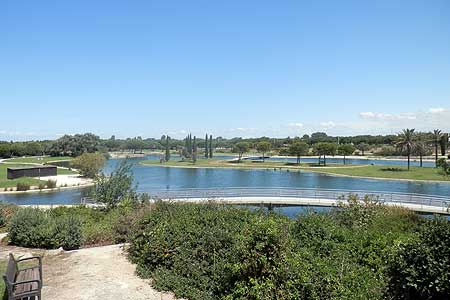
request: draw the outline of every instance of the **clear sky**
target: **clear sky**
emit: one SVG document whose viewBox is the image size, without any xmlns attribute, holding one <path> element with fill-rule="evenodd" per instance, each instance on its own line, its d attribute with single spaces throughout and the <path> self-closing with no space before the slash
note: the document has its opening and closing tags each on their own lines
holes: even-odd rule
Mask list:
<svg viewBox="0 0 450 300">
<path fill-rule="evenodd" d="M 207 131 L 217 136 L 292 136 L 324 130 L 331 134 L 394 133 L 406 126 L 421 129 L 440 128 L 450 132 L 450 0 L 310 1 L 293 0 L 159 1 L 146 0 L 114 1 L 79 0 L 75 1 L 36 1 L 2 0 L 0 7 L 0 140 L 53 138 L 64 133 L 93 132 L 105 138 L 113 134 L 119 137 L 133 136 L 156 137 L 166 133 L 180 138 L 188 131 L 201 136 Z"/>
</svg>

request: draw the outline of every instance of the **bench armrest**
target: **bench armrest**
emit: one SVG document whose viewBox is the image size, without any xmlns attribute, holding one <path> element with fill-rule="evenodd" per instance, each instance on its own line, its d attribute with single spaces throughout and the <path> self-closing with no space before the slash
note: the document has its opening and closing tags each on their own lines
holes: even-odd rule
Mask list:
<svg viewBox="0 0 450 300">
<path fill-rule="evenodd" d="M 16 260 L 17 264 L 19 262 L 21 262 L 29 260 L 37 259 L 39 263 L 39 265 L 42 265 L 42 258 L 38 256 L 34 256 L 32 257 L 24 258 Z"/>
</svg>

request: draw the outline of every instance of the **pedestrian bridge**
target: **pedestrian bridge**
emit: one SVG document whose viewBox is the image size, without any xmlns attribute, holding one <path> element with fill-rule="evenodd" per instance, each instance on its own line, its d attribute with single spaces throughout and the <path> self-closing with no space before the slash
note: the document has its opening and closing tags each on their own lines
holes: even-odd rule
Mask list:
<svg viewBox="0 0 450 300">
<path fill-rule="evenodd" d="M 188 189 L 173 189 L 154 191 L 150 193 L 151 199 L 172 200 L 190 202 L 204 202 L 210 200 L 228 204 L 251 205 L 262 205 L 271 207 L 276 206 L 316 206 L 333 207 L 338 205 L 340 201 L 347 199 L 347 195 L 357 195 L 361 200 L 368 196 L 374 201 L 380 202 L 386 205 L 402 207 L 418 212 L 431 213 L 436 213 L 450 215 L 450 197 L 431 195 L 387 192 L 377 191 L 349 190 L 322 189 L 306 188 L 201 188 L 190 188 Z"/>
</svg>

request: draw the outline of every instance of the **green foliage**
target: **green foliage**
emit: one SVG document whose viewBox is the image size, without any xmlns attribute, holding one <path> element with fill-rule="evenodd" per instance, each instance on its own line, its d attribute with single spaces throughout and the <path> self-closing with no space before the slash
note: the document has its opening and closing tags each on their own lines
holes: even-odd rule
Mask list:
<svg viewBox="0 0 450 300">
<path fill-rule="evenodd" d="M 239 161 L 241 160 L 243 153 L 247 152 L 248 151 L 250 147 L 249 143 L 245 142 L 239 142 L 235 144 L 232 150 L 234 153 L 238 153 L 239 157 Z"/>
<path fill-rule="evenodd" d="M 8 236 L 11 244 L 24 247 L 43 248 L 52 249 L 60 247 L 71 249 L 75 249 L 79 247 L 81 243 L 81 238 L 79 233 L 81 232 L 81 223 L 73 216 L 68 216 L 64 218 L 57 218 L 52 215 L 52 211 L 46 211 L 30 208 L 24 208 L 18 210 L 11 219 L 9 226 L 9 231 Z"/>
<path fill-rule="evenodd" d="M 61 245 L 64 250 L 71 250 L 78 249 L 82 244 L 82 226 L 80 218 L 73 215 L 69 215 L 64 217 L 56 219 L 57 235 Z"/>
<path fill-rule="evenodd" d="M 406 242 L 399 245 L 397 253 L 392 256 L 388 270 L 390 279 L 389 284 L 389 292 L 390 296 L 396 299 L 413 299 L 417 300 L 436 299 L 450 299 L 450 223 L 445 219 L 436 219 L 424 223 L 417 238 Z"/>
<path fill-rule="evenodd" d="M 54 141 L 48 147 L 47 152 L 54 156 L 70 156 L 75 157 L 83 154 L 84 153 L 93 153 L 99 150 L 100 142 L 100 138 L 92 133 L 84 133 L 86 134 L 65 135 Z"/>
<path fill-rule="evenodd" d="M 168 136 L 166 136 L 165 143 L 165 161 L 169 161 L 170 159 L 170 137 Z"/>
<path fill-rule="evenodd" d="M 351 155 L 355 152 L 356 148 L 351 144 L 340 144 L 338 148 L 338 152 L 339 154 L 344 156 L 344 164 L 346 163 L 345 156 L 350 155 Z"/>
<path fill-rule="evenodd" d="M 337 145 L 334 143 L 325 142 L 321 142 L 314 145 L 314 151 L 319 157 L 323 155 L 324 157 L 324 165 L 326 165 L 326 155 L 335 155 L 337 150 Z"/>
<path fill-rule="evenodd" d="M 408 171 L 410 168 L 410 158 L 412 151 L 415 147 L 416 143 L 415 139 L 417 134 L 414 129 L 404 129 L 400 134 L 399 132 L 397 146 L 402 152 L 406 152 L 406 154 L 408 158 Z"/>
<path fill-rule="evenodd" d="M 210 135 L 209 142 L 209 158 L 213 158 L 213 137 L 214 136 Z"/>
<path fill-rule="evenodd" d="M 269 152 L 271 149 L 271 143 L 267 141 L 260 141 L 256 146 L 257 151 L 261 152 L 263 155 L 263 162 L 265 159 L 265 153 Z"/>
<path fill-rule="evenodd" d="M 445 158 L 441 158 L 437 160 L 437 162 L 436 166 L 441 169 L 441 173 L 445 176 L 449 176 L 450 174 L 450 164 Z"/>
<path fill-rule="evenodd" d="M 56 188 L 56 184 L 57 184 L 56 180 L 47 180 L 45 184 L 46 187 L 50 189 Z"/>
<path fill-rule="evenodd" d="M 132 165 L 124 160 L 116 168 L 109 176 L 102 174 L 96 178 L 95 190 L 93 192 L 93 197 L 99 202 L 106 204 L 108 209 L 117 207 L 120 202 L 126 199 L 134 200 L 138 198 L 135 191 L 135 186 L 133 183 Z"/>
<path fill-rule="evenodd" d="M 23 182 L 18 182 L 16 185 L 16 191 L 26 191 L 30 189 L 30 184 Z"/>
<path fill-rule="evenodd" d="M 179 296 L 191 299 L 371 299 L 385 299 L 388 279 L 386 274 L 387 262 L 396 252 L 399 242 L 414 239 L 419 222 L 418 217 L 412 213 L 402 209 L 386 207 L 371 199 L 359 199 L 354 195 L 342 201 L 341 207 L 330 213 L 322 214 L 310 213 L 293 220 L 279 215 L 214 204 L 180 204 L 157 203 L 154 209 L 144 214 L 137 226 L 132 237 L 129 255 L 132 261 L 137 263 L 139 275 L 153 278 L 155 287 L 164 290 L 172 290 Z"/>
<path fill-rule="evenodd" d="M 105 163 L 105 157 L 100 153 L 87 153 L 87 152 L 75 158 L 71 162 L 71 166 L 76 169 L 84 176 L 90 178 L 95 178 L 103 167 Z"/>
<path fill-rule="evenodd" d="M 288 153 L 297 157 L 297 164 L 301 163 L 300 162 L 300 157 L 304 155 L 308 154 L 309 148 L 308 144 L 307 144 L 304 142 L 300 141 L 296 141 L 289 146 Z"/>
<path fill-rule="evenodd" d="M 59 207 L 48 210 L 43 210 L 27 208 L 18 209 L 16 205 L 0 205 L 0 221 L 2 216 L 6 216 L 6 225 L 8 226 L 10 242 L 15 245 L 24 247 L 47 248 L 51 249 L 61 247 L 66 250 L 76 249 L 82 246 L 93 246 L 106 245 L 128 241 L 131 234 L 135 227 L 136 221 L 140 219 L 144 213 L 150 210 L 152 206 L 122 206 L 108 211 L 81 206 L 73 207 Z"/>
<path fill-rule="evenodd" d="M 365 151 L 366 151 L 370 149 L 370 145 L 366 143 L 362 142 L 364 143 L 361 143 L 357 144 L 356 148 L 360 151 L 361 151 L 361 152 L 364 157 Z"/>
</svg>

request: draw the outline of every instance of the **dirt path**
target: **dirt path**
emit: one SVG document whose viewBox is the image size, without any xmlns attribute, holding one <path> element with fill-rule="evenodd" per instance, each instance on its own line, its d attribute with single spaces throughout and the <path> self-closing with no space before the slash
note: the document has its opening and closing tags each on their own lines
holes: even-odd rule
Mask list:
<svg viewBox="0 0 450 300">
<path fill-rule="evenodd" d="M 128 300 L 164 300 L 175 299 L 169 294 L 161 293 L 151 288 L 149 281 L 143 280 L 139 278 L 134 274 L 136 268 L 125 257 L 122 247 L 118 245 L 109 246 L 85 249 L 71 252 L 67 252 L 52 256 L 46 256 L 45 265 L 43 272 L 46 279 L 43 290 L 43 298 L 50 300 L 64 299 L 83 300 L 117 299 Z"/>
<path fill-rule="evenodd" d="M 84 249 L 76 251 L 65 252 L 61 250 L 44 251 L 7 246 L 3 244 L 0 248 L 0 259 L 6 259 L 10 251 L 17 257 L 23 257 L 37 254 L 43 256 L 43 272 L 44 284 L 42 292 L 42 298 L 48 300 L 68 299 L 73 300 L 103 300 L 107 299 L 116 300 L 171 300 L 176 299 L 169 293 L 161 293 L 152 288 L 149 281 L 141 279 L 135 275 L 135 266 L 128 261 L 124 254 L 123 246 L 116 245 Z"/>
</svg>

